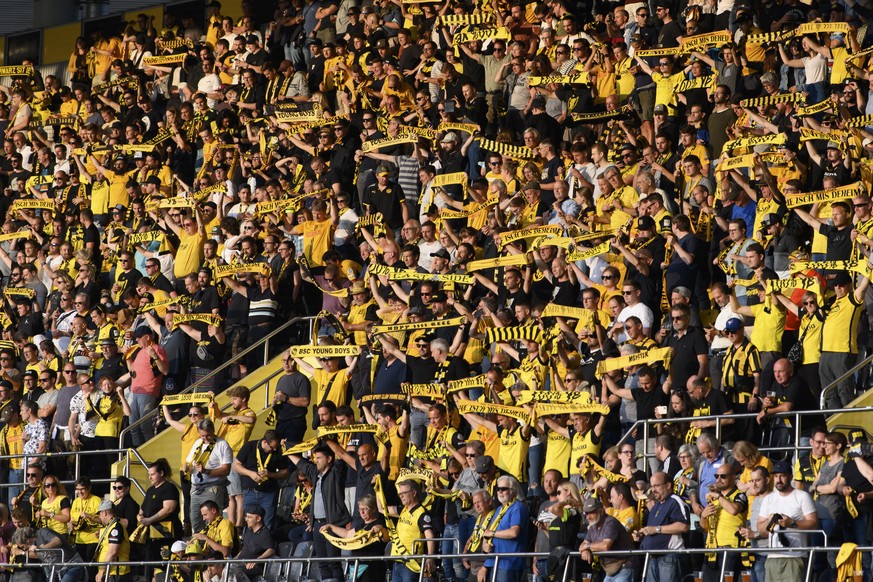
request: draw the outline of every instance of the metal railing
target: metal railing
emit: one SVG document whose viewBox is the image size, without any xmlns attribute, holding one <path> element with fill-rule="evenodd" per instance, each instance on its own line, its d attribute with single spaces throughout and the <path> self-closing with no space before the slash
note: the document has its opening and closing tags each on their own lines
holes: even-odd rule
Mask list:
<svg viewBox="0 0 873 582">
<path fill-rule="evenodd" d="M 642 439 L 633 439 L 642 441 L 644 467 L 648 467 L 648 460 L 655 455 L 648 450 L 650 438 L 654 438 L 651 432 L 653 427 L 660 424 L 691 422 L 705 420 L 714 420 L 716 437 L 721 441 L 722 423 L 727 420 L 732 423 L 736 420 L 747 419 L 756 419 L 758 413 L 741 413 L 739 414 L 699 416 L 637 420 L 625 433 L 615 445 L 619 446 L 632 438 L 632 433 L 638 429 L 642 429 Z M 758 447 L 761 452 L 776 452 L 793 451 L 796 458 L 803 451 L 811 449 L 800 444 L 801 436 L 800 417 L 825 414 L 824 410 L 813 410 L 809 411 L 793 411 L 776 413 L 766 418 L 788 418 L 793 420 L 792 426 L 794 433 L 793 445 L 782 447 Z M 856 413 L 863 412 L 873 412 L 873 406 L 868 407 L 846 408 L 835 409 L 826 411 L 830 414 L 848 412 Z"/>
<path fill-rule="evenodd" d="M 112 567 L 118 566 L 160 568 L 166 572 L 172 566 L 204 566 L 222 564 L 224 568 L 222 580 L 227 582 L 230 572 L 228 565 L 262 564 L 266 568 L 271 565 L 278 566 L 280 573 L 283 567 L 298 563 L 304 566 L 340 562 L 345 566 L 353 568 L 351 582 L 355 582 L 358 565 L 363 563 L 413 561 L 423 564 L 427 560 L 440 561 L 446 557 L 441 554 L 417 554 L 409 556 L 320 557 L 254 558 L 249 559 L 229 558 L 220 561 L 201 559 L 187 560 L 135 561 L 120 561 L 111 563 Z M 725 556 L 729 554 L 755 554 L 762 555 L 785 554 L 802 554 L 808 561 L 805 578 L 796 582 L 809 582 L 811 574 L 814 555 L 818 552 L 838 552 L 840 547 L 805 546 L 782 548 L 692 548 L 657 550 L 617 550 L 594 552 L 597 557 L 640 558 L 644 566 L 652 558 L 679 553 L 693 555 L 717 553 Z M 532 559 L 546 559 L 550 553 L 540 552 L 513 553 L 481 553 L 461 554 L 462 558 L 474 561 L 493 560 L 490 582 L 495 582 L 501 559 L 515 558 Z M 45 564 L 31 563 L 29 561 L 21 565 L 4 565 L 17 569 L 53 567 L 57 569 L 69 566 L 96 568 L 107 567 L 107 562 L 86 562 Z M 873 546 L 858 546 L 855 550 L 863 554 L 873 552 Z M 565 582 L 570 559 L 566 561 L 564 574 L 560 579 L 556 577 L 554 582 Z M 643 570 L 643 582 L 648 579 Z M 418 579 L 423 579 L 423 569 Z M 726 560 L 722 560 L 723 572 Z M 807 529 L 806 533 L 816 533 Z"/>
<path fill-rule="evenodd" d="M 39 454 L 14 454 L 0 455 L 0 462 L 18 459 L 24 460 L 22 472 L 32 462 L 52 458 L 73 457 L 75 462 L 73 466 L 73 480 L 61 480 L 63 484 L 74 483 L 81 475 L 81 470 L 80 461 L 82 456 L 93 455 L 101 455 L 106 456 L 114 454 L 124 454 L 130 452 L 132 449 L 101 449 L 99 450 L 89 450 L 54 452 L 47 452 Z M 0 489 L 16 487 L 27 487 L 26 482 L 18 483 L 4 482 L 0 482 Z M 100 478 L 90 478 L 91 483 L 110 483 L 114 481 L 112 477 Z M 143 495 L 146 493 L 134 479 L 133 482 Z"/>
<path fill-rule="evenodd" d="M 858 372 L 866 366 L 873 363 L 873 352 L 871 354 L 853 366 L 830 384 L 822 389 L 820 397 L 820 407 L 825 411 L 825 404 L 827 395 L 841 383 Z M 829 414 L 837 411 L 828 411 Z"/>
<path fill-rule="evenodd" d="M 182 390 L 179 394 L 185 394 L 196 391 L 199 386 L 236 364 L 243 358 L 260 347 L 264 347 L 264 365 L 269 364 L 269 348 L 270 340 L 301 321 L 308 321 L 310 326 L 309 333 L 310 337 L 315 317 L 310 316 L 292 318 L 274 330 L 257 342 L 249 346 L 234 357 L 223 363 L 199 380 Z M 161 413 L 159 405 L 155 409 L 120 431 L 119 436 L 119 448 L 124 448 L 124 438 L 131 430 L 148 422 L 154 422 L 155 416 Z"/>
</svg>

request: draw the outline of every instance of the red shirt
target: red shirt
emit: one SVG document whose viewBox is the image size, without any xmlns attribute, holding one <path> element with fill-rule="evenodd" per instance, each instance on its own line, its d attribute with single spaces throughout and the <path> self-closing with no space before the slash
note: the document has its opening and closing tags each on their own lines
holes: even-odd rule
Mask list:
<svg viewBox="0 0 873 582">
<path fill-rule="evenodd" d="M 132 367 L 131 393 L 136 394 L 144 394 L 155 397 L 159 397 L 163 379 L 163 374 L 161 374 L 156 365 L 152 365 L 149 350 L 139 349 L 135 356 Z M 156 344 L 152 346 L 158 358 L 163 362 L 167 362 L 167 356 L 165 350 L 160 346 Z"/>
</svg>

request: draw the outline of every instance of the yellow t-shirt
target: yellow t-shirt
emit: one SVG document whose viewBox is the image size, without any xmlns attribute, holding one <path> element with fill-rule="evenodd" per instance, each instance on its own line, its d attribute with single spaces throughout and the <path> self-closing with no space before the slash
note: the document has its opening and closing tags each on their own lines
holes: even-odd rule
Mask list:
<svg viewBox="0 0 873 582">
<path fill-rule="evenodd" d="M 314 371 L 314 378 L 318 386 L 317 387 L 315 403 L 317 405 L 326 400 L 333 402 L 337 406 L 341 406 L 346 403 L 348 390 L 349 377 L 345 370 L 340 370 L 333 374 L 329 373 L 321 368 Z"/>
<path fill-rule="evenodd" d="M 302 232 L 304 245 L 303 250 L 304 255 L 312 266 L 324 266 L 322 255 L 333 245 L 334 227 L 330 220 L 328 219 L 320 222 L 312 221 L 304 222 L 298 226 Z"/>
<path fill-rule="evenodd" d="M 784 331 L 786 312 L 777 308 L 769 298 L 764 304 L 750 306 L 755 318 L 755 324 L 750 339 L 760 352 L 781 352 L 782 346 L 782 336 Z"/>
<path fill-rule="evenodd" d="M 203 245 L 206 240 L 206 236 L 198 231 L 195 235 L 190 235 L 185 231 L 180 229 L 179 233 L 180 244 L 175 258 L 174 267 L 174 274 L 177 279 L 183 278 L 189 274 L 196 274 L 203 260 Z"/>
<path fill-rule="evenodd" d="M 606 509 L 606 513 L 619 521 L 628 532 L 632 532 L 639 529 L 641 527 L 639 511 L 633 505 L 621 510 L 611 507 Z"/>
<path fill-rule="evenodd" d="M 498 434 L 500 441 L 500 450 L 497 465 L 500 469 L 519 480 L 520 482 L 524 482 L 526 477 L 527 455 L 530 442 L 529 435 L 526 439 L 523 434 L 521 425 L 518 425 L 512 429 L 505 429 L 498 426 Z"/>
<path fill-rule="evenodd" d="M 248 440 L 254 428 L 254 423 L 249 424 L 234 420 L 227 422 L 220 422 L 216 433 L 218 437 L 226 440 L 235 455 L 239 452 L 241 448 Z M 246 407 L 239 411 L 230 410 L 229 414 L 222 414 L 214 416 L 214 419 L 219 419 L 223 416 L 244 416 L 252 418 L 256 418 L 256 414 L 250 407 Z"/>
<path fill-rule="evenodd" d="M 830 309 L 822 327 L 821 336 L 821 352 L 835 352 L 856 354 L 858 350 L 857 341 L 859 323 L 863 308 L 863 303 L 857 303 L 852 290 L 846 296 L 836 299 Z"/>
<path fill-rule="evenodd" d="M 71 510 L 71 522 L 74 526 L 78 524 L 82 513 L 87 513 L 96 516 L 98 513 L 98 508 L 101 502 L 101 498 L 92 494 L 86 499 L 77 497 L 73 500 Z M 71 536 L 73 542 L 77 544 L 96 544 L 98 541 L 98 533 L 103 525 L 98 522 L 82 520 L 82 525 L 75 528 Z"/>
</svg>

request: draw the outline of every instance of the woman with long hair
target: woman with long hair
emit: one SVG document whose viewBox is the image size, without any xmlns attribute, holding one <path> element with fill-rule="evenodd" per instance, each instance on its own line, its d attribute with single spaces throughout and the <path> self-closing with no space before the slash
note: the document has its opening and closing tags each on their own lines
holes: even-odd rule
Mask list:
<svg viewBox="0 0 873 582">
<path fill-rule="evenodd" d="M 810 486 L 809 492 L 814 496 L 819 519 L 819 527 L 825 532 L 830 546 L 838 545 L 840 540 L 835 541 L 833 537 L 837 530 L 837 524 L 845 524 L 848 517 L 845 498 L 841 493 L 839 487 L 845 460 L 844 456 L 847 443 L 845 435 L 835 431 L 827 434 L 825 438 L 825 450 L 826 460 L 822 465 L 816 478 Z"/>
<path fill-rule="evenodd" d="M 64 487 L 54 475 L 45 475 L 42 484 L 45 496 L 41 503 L 40 508 L 34 514 L 42 527 L 47 527 L 66 539 L 69 524 L 71 520 L 71 503 L 66 494 Z M 31 504 L 35 504 L 37 500 L 35 496 L 31 496 Z"/>
<path fill-rule="evenodd" d="M 89 74 L 89 59 L 92 55 L 91 54 L 85 37 L 77 37 L 74 48 L 70 56 L 67 69 L 71 76 L 71 85 L 91 86 L 91 78 Z"/>
<path fill-rule="evenodd" d="M 754 468 L 758 466 L 764 467 L 770 472 L 772 472 L 773 464 L 771 460 L 760 453 L 757 447 L 752 443 L 748 441 L 737 441 L 732 449 L 732 453 L 735 459 L 743 468 L 742 473 L 738 476 L 736 484 L 737 488 L 748 494 L 751 484 L 751 473 Z"/>
</svg>

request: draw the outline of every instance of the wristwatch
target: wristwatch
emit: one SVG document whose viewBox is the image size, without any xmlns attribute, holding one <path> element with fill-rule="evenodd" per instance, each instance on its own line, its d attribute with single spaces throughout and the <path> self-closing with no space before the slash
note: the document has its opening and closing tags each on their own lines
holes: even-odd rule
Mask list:
<svg viewBox="0 0 873 582">
<path fill-rule="evenodd" d="M 655 527 L 655 530 L 656 534 L 660 534 L 661 532 L 661 525 L 660 527 L 659 525 Z"/>
</svg>

